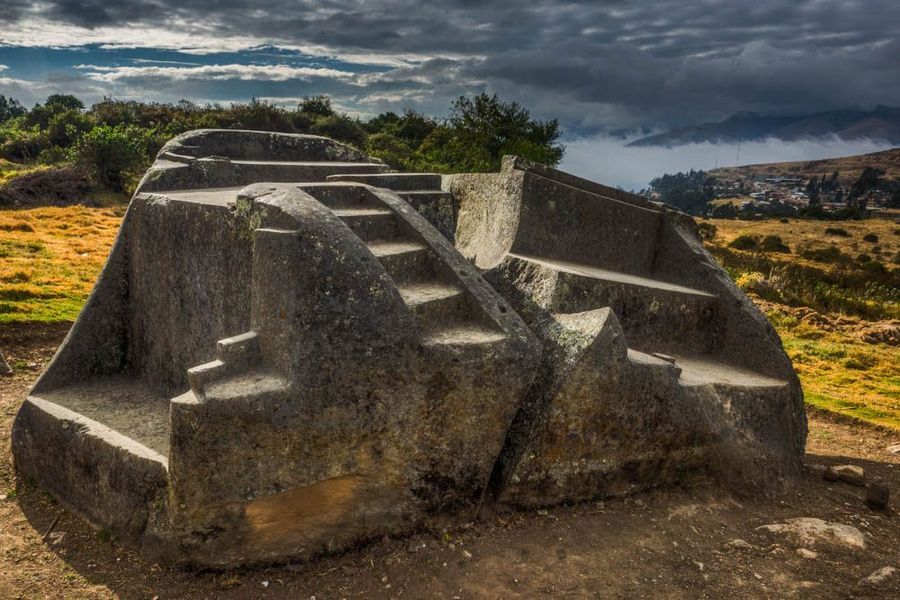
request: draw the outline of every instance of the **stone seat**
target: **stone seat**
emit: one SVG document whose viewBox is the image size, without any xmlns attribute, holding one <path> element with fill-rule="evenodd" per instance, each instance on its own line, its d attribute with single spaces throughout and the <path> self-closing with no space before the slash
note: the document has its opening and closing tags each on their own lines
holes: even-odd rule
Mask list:
<svg viewBox="0 0 900 600">
<path fill-rule="evenodd" d="M 161 462 L 165 463 L 169 448 L 169 398 L 143 383 L 123 375 L 100 378 L 40 393 L 34 398 L 55 404 L 94 421 L 145 447 L 161 457 Z"/>
</svg>

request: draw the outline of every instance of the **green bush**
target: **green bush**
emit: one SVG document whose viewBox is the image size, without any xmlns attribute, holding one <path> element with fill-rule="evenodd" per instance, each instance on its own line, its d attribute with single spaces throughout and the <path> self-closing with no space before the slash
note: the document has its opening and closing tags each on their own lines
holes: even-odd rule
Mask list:
<svg viewBox="0 0 900 600">
<path fill-rule="evenodd" d="M 74 164 L 85 171 L 96 185 L 117 192 L 126 192 L 135 183 L 150 162 L 149 149 L 154 143 L 151 132 L 134 126 L 104 126 L 96 127 L 81 137 L 71 148 L 69 155 Z"/>
<path fill-rule="evenodd" d="M 811 249 L 807 249 L 800 252 L 801 256 L 810 260 L 826 263 L 847 264 L 850 259 L 840 251 L 837 247 L 833 245 L 825 248 Z"/>
<path fill-rule="evenodd" d="M 17 162 L 24 162 L 36 159 L 42 152 L 51 145 L 47 136 L 38 126 L 29 126 L 26 122 L 24 117 L 16 117 L 6 121 L 0 129 L 0 157 Z"/>
<path fill-rule="evenodd" d="M 67 110 L 54 114 L 50 119 L 46 129 L 48 139 L 50 144 L 64 148 L 69 146 L 82 135 L 91 129 L 94 125 L 93 120 L 87 115 L 76 109 L 67 109 Z"/>
<path fill-rule="evenodd" d="M 412 161 L 413 153 L 409 145 L 402 140 L 388 133 L 379 133 L 369 134 L 365 149 L 368 154 L 382 160 L 392 168 L 400 170 L 409 169 Z"/>
<path fill-rule="evenodd" d="M 336 140 L 350 144 L 358 148 L 364 148 L 366 140 L 366 133 L 358 121 L 347 116 L 341 115 L 333 115 L 317 119 L 310 129 L 311 133 L 332 138 Z"/>
<path fill-rule="evenodd" d="M 303 99 L 298 106 L 299 112 L 320 117 L 328 117 L 336 114 L 332 107 L 330 98 L 325 95 L 316 95 L 314 96 L 308 96 Z"/>
<path fill-rule="evenodd" d="M 763 238 L 760 246 L 763 251 L 770 252 L 789 253 L 791 252 L 790 248 L 786 245 L 778 235 L 768 235 Z"/>
<path fill-rule="evenodd" d="M 879 239 L 877 235 L 873 233 L 867 233 L 863 238 L 864 241 L 872 243 L 878 243 Z"/>
<path fill-rule="evenodd" d="M 698 234 L 701 240 L 707 241 L 711 241 L 715 238 L 717 234 L 717 230 L 716 226 L 710 223 L 704 222 L 698 223 Z"/>
<path fill-rule="evenodd" d="M 828 235 L 840 237 L 851 237 L 850 233 L 846 231 L 846 230 L 842 228 L 832 227 L 827 227 L 825 230 L 825 234 Z"/>
<path fill-rule="evenodd" d="M 744 234 L 739 236 L 729 243 L 729 246 L 735 249 L 748 251 L 753 250 L 758 250 L 759 248 L 758 242 L 756 237 Z"/>
</svg>

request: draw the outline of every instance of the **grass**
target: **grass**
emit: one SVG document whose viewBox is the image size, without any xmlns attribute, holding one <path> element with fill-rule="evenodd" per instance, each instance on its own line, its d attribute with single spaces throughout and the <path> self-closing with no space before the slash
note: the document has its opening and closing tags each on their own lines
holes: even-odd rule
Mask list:
<svg viewBox="0 0 900 600">
<path fill-rule="evenodd" d="M 820 315 L 815 319 L 805 319 L 787 307 L 764 304 L 765 312 L 778 332 L 802 382 L 806 402 L 815 407 L 876 424 L 900 430 L 900 347 L 865 342 L 857 335 L 866 322 L 837 318 L 835 323 Z"/>
<path fill-rule="evenodd" d="M 63 208 L 42 208 L 27 210 L 0 210 L 0 324 L 18 322 L 65 322 L 74 320 L 90 292 L 106 258 L 119 227 L 125 206 L 98 208 L 72 206 Z"/>
</svg>

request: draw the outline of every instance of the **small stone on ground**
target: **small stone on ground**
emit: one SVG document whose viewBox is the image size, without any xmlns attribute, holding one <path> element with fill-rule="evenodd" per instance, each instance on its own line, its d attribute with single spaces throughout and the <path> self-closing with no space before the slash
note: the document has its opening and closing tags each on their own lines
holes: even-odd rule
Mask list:
<svg viewBox="0 0 900 600">
<path fill-rule="evenodd" d="M 813 544 L 819 541 L 852 548 L 865 548 L 865 539 L 861 531 L 855 527 L 843 524 L 827 522 L 817 518 L 801 517 L 789 519 L 784 523 L 771 524 L 759 527 L 756 529 L 778 534 L 782 534 L 795 539 L 804 545 Z"/>
<path fill-rule="evenodd" d="M 839 480 L 852 485 L 861 486 L 865 486 L 865 473 L 863 468 L 855 465 L 838 465 L 829 468 L 824 472 L 824 479 L 831 481 L 837 481 Z"/>
</svg>

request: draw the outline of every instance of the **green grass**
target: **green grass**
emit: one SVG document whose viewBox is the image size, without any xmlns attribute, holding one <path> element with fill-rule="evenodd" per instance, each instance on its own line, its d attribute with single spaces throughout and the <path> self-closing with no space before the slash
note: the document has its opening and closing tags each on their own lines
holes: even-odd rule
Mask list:
<svg viewBox="0 0 900 600">
<path fill-rule="evenodd" d="M 19 322 L 68 322 L 76 318 L 89 294 L 104 263 L 121 221 L 125 207 L 87 208 L 80 205 L 62 208 L 40 208 L 28 210 L 0 210 L 0 324 Z"/>
</svg>

